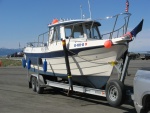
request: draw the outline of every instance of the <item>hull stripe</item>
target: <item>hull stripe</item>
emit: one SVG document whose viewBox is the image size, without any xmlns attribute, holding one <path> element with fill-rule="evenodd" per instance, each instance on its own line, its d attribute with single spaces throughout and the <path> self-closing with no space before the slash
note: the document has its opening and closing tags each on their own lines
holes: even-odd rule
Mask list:
<svg viewBox="0 0 150 113">
<path fill-rule="evenodd" d="M 26 53 L 25 51 L 26 57 L 27 59 L 31 57 L 40 58 L 52 58 L 56 57 L 54 58 L 59 57 L 64 57 L 64 51 L 62 50 L 58 51 L 53 51 L 55 52 L 51 51 L 46 53 L 47 52 L 43 53 Z M 77 48 L 69 51 L 72 51 L 70 52 L 69 52 L 69 56 L 71 56 L 77 54 L 82 51 L 96 49 L 100 48 L 104 48 L 104 46 L 98 46 L 94 47 L 90 47 L 82 48 Z M 126 45 L 124 44 L 115 44 L 118 45 Z"/>
</svg>

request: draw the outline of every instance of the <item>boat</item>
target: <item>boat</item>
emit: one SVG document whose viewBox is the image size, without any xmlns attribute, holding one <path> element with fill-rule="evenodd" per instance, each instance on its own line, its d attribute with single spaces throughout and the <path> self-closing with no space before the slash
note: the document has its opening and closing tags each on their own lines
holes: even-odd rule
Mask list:
<svg viewBox="0 0 150 113">
<path fill-rule="evenodd" d="M 125 13 L 121 13 L 114 16 L 107 17 L 103 19 L 93 19 L 89 18 L 87 19 L 83 18 L 79 19 L 54 19 L 48 26 L 48 32 L 43 33 L 39 35 L 37 42 L 33 42 L 27 43 L 27 45 L 24 49 L 24 58 L 26 62 L 25 65 L 29 71 L 37 72 L 44 77 L 48 77 L 54 80 L 56 78 L 60 78 L 63 80 L 67 80 L 67 70 L 64 52 L 62 44 L 64 39 L 66 43 L 66 48 L 68 53 L 68 57 L 72 79 L 73 83 L 79 84 L 85 86 L 93 88 L 103 88 L 106 84 L 115 68 L 114 66 L 122 59 L 123 59 L 127 52 L 129 47 L 129 43 L 133 40 L 133 38 L 137 33 L 141 31 L 143 22 L 143 19 L 131 32 L 127 32 L 129 20 L 131 14 L 126 12 Z M 104 20 L 108 20 L 110 19 L 114 19 L 114 25 L 111 27 L 114 28 L 110 32 L 103 34 L 100 32 L 101 22 Z M 122 20 L 122 25 L 116 23 L 121 21 L 119 20 L 120 15 Z"/>
</svg>

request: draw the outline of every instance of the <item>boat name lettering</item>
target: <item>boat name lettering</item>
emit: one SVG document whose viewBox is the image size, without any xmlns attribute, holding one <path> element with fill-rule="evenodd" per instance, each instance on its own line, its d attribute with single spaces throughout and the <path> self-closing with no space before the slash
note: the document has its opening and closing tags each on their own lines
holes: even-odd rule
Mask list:
<svg viewBox="0 0 150 113">
<path fill-rule="evenodd" d="M 73 47 L 82 47 L 87 45 L 87 43 L 78 43 L 73 45 L 75 46 Z"/>
</svg>

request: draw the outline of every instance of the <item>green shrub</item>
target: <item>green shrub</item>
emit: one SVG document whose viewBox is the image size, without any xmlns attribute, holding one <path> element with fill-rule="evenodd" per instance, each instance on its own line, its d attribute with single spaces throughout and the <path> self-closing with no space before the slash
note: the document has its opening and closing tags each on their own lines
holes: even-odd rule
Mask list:
<svg viewBox="0 0 150 113">
<path fill-rule="evenodd" d="M 22 65 L 21 60 L 17 60 L 7 59 L 0 59 L 1 65 L 1 67 L 14 66 L 21 66 Z"/>
</svg>

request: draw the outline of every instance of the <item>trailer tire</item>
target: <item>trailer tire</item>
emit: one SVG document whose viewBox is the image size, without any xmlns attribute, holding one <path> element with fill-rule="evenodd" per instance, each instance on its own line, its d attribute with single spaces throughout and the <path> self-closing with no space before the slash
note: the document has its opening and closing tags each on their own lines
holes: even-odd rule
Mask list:
<svg viewBox="0 0 150 113">
<path fill-rule="evenodd" d="M 123 102 L 124 100 L 125 92 L 123 83 L 118 80 L 112 80 L 111 82 L 110 80 L 106 86 L 106 97 L 108 102 L 111 106 L 116 107 L 120 106 Z"/>
<path fill-rule="evenodd" d="M 31 79 L 32 89 L 35 93 L 36 91 L 36 77 L 32 76 Z"/>
<path fill-rule="evenodd" d="M 45 87 L 41 87 L 37 79 L 36 80 L 36 92 L 39 94 L 43 94 L 44 88 Z"/>
</svg>

